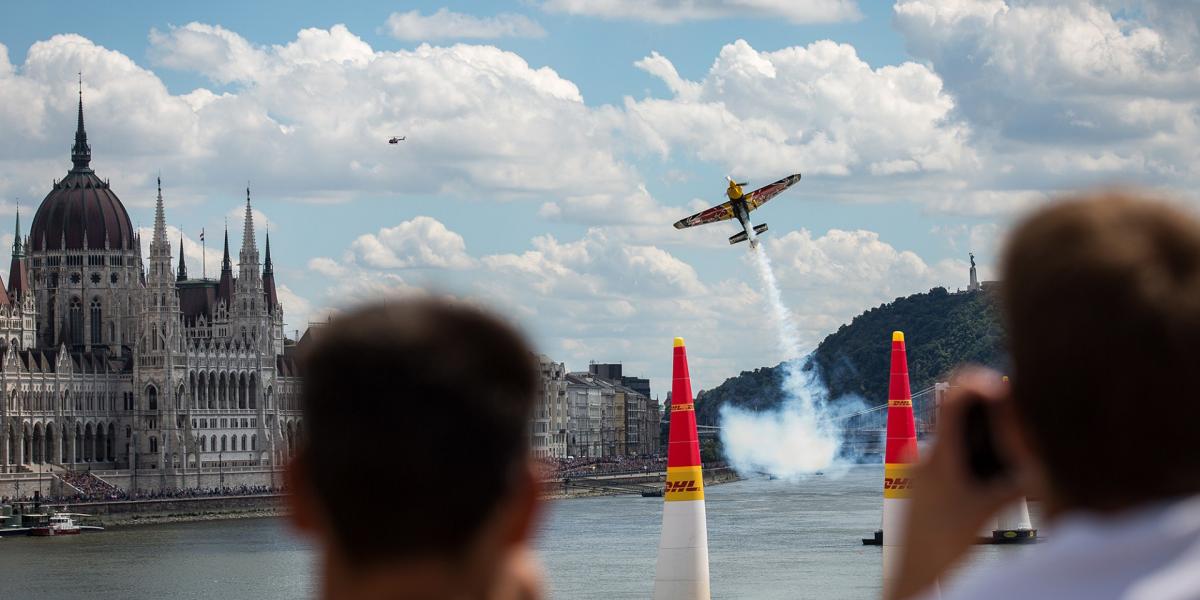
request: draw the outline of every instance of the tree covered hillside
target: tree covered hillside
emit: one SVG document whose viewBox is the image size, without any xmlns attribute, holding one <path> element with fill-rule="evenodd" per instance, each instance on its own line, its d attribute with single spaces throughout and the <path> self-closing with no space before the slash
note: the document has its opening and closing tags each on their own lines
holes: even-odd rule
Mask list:
<svg viewBox="0 0 1200 600">
<path fill-rule="evenodd" d="M 860 395 L 871 406 L 887 401 L 891 335 L 895 329 L 905 332 L 911 386 L 914 392 L 926 388 L 959 364 L 971 362 L 1004 369 L 1007 362 L 1002 345 L 1002 329 L 995 299 L 990 291 L 952 294 L 940 287 L 870 309 L 825 338 L 818 346 L 808 367 L 816 369 L 829 389 L 829 398 L 836 399 L 849 394 Z M 783 400 L 781 389 L 782 369 L 777 366 L 746 371 L 711 390 L 699 392 L 696 403 L 699 422 L 706 424 L 716 424 L 720 406 L 726 403 L 753 410 L 772 409 Z"/>
</svg>

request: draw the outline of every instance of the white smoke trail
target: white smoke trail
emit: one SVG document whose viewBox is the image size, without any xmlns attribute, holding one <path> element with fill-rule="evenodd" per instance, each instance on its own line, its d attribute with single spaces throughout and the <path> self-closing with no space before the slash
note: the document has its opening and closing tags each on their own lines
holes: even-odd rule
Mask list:
<svg viewBox="0 0 1200 600">
<path fill-rule="evenodd" d="M 764 248 L 752 248 L 751 253 L 764 287 L 782 358 L 784 401 L 778 409 L 757 413 L 726 405 L 721 408 L 721 435 L 726 457 L 735 468 L 744 473 L 762 472 L 783 478 L 798 479 L 819 471 L 840 471 L 850 464 L 839 455 L 842 444 L 837 426 L 831 419 L 845 413 L 847 405 L 840 402 L 836 408 L 825 402 L 827 393 L 814 368 L 804 369 L 811 357 L 801 355 L 799 337 L 790 312 L 783 303 L 780 290 Z"/>
</svg>

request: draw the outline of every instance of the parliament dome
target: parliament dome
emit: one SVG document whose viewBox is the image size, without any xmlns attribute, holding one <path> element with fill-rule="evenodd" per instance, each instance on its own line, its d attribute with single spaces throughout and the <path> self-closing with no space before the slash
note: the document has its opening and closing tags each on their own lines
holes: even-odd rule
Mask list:
<svg viewBox="0 0 1200 600">
<path fill-rule="evenodd" d="M 114 249 L 135 249 L 134 231 L 127 211 L 107 182 L 99 178 L 90 167 L 90 151 L 84 126 L 82 96 L 79 103 L 78 122 L 72 154 L 73 166 L 65 178 L 56 182 L 54 187 L 41 203 L 32 222 L 29 237 L 33 251 L 91 250 Z"/>
</svg>

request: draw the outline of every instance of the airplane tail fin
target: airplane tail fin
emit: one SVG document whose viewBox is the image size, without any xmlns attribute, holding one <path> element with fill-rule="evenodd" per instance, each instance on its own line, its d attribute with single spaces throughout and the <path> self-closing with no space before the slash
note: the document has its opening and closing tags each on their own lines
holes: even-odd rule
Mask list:
<svg viewBox="0 0 1200 600">
<path fill-rule="evenodd" d="M 732 245 L 748 240 L 748 236 L 746 232 L 742 231 L 730 237 L 728 242 Z M 764 223 L 754 227 L 755 234 L 762 234 L 768 230 L 768 225 Z"/>
</svg>

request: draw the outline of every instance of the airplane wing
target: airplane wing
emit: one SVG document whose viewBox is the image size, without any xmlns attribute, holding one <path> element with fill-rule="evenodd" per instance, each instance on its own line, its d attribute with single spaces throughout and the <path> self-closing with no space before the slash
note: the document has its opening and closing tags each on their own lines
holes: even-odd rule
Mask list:
<svg viewBox="0 0 1200 600">
<path fill-rule="evenodd" d="M 743 197 L 751 211 L 755 209 L 768 201 L 796 183 L 801 180 L 801 175 L 797 173 L 789 176 L 749 193 Z"/>
<path fill-rule="evenodd" d="M 673 225 L 677 229 L 681 229 L 709 223 L 727 220 L 733 218 L 734 214 L 731 200 L 724 203 L 707 209 L 678 221 Z"/>
</svg>

